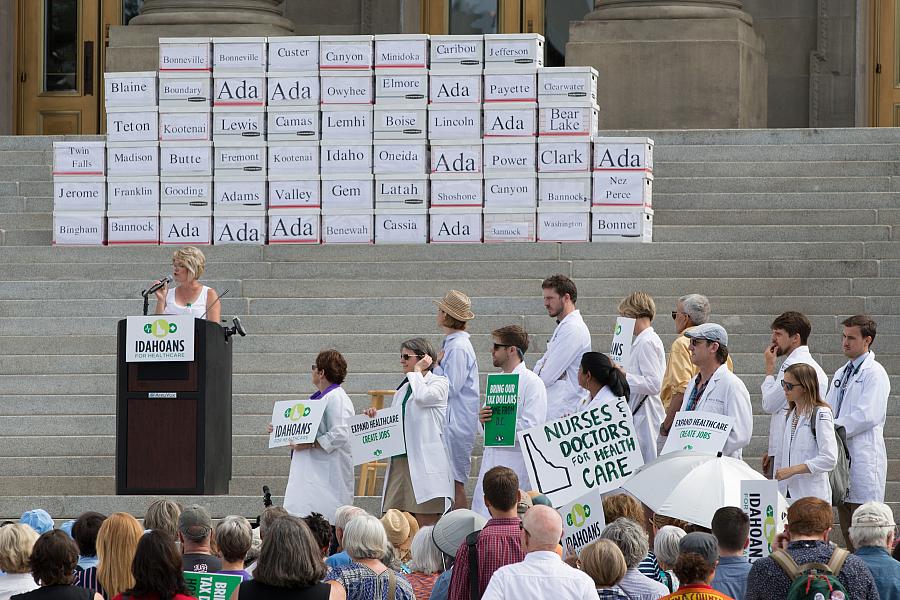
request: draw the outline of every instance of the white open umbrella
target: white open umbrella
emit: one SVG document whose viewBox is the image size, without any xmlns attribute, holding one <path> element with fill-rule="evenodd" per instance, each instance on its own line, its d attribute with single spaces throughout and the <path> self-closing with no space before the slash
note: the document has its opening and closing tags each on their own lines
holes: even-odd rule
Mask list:
<svg viewBox="0 0 900 600">
<path fill-rule="evenodd" d="M 741 480 L 765 480 L 766 478 L 739 459 L 690 451 L 678 451 L 661 456 L 643 467 L 621 487 L 640 500 L 655 512 L 709 528 L 715 511 L 722 506 L 741 506 Z"/>
</svg>

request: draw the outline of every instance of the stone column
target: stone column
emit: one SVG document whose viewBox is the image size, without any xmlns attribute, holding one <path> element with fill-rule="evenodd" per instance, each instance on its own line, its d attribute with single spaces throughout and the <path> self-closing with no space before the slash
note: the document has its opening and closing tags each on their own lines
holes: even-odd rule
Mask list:
<svg viewBox="0 0 900 600">
<path fill-rule="evenodd" d="M 209 0 L 145 0 L 140 14 L 131 21 L 130 25 L 157 25 L 236 24 L 269 25 L 283 29 L 285 33 L 293 31 L 293 24 L 282 15 L 281 0 L 218 0 L 214 2 Z"/>
<path fill-rule="evenodd" d="M 595 10 L 582 21 L 571 23 L 566 58 L 567 65 L 591 65 L 599 71 L 598 97 L 601 129 L 671 129 L 754 128 L 766 126 L 767 74 L 764 41 L 754 30 L 752 17 L 743 11 L 741 0 L 595 0 Z"/>
</svg>

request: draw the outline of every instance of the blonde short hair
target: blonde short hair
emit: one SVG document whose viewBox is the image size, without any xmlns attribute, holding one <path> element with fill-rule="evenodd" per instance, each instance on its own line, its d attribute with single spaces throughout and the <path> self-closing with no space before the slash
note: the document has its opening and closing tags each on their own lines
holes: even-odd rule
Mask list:
<svg viewBox="0 0 900 600">
<path fill-rule="evenodd" d="M 583 548 L 579 556 L 584 572 L 590 576 L 598 587 L 610 587 L 619 583 L 626 574 L 627 568 L 623 553 L 613 541 L 606 539 L 598 539 Z"/>
<path fill-rule="evenodd" d="M 194 279 L 199 279 L 202 275 L 205 269 L 205 256 L 197 247 L 188 246 L 176 250 L 173 255 L 173 262 L 180 262 L 184 264 L 185 269 L 189 271 L 191 275 Z"/>
<path fill-rule="evenodd" d="M 8 573 L 21 574 L 30 572 L 30 556 L 38 535 L 34 529 L 27 525 L 21 524 L 11 524 L 0 528 L 0 570 Z"/>
<path fill-rule="evenodd" d="M 630 318 L 636 318 L 648 317 L 652 322 L 656 313 L 656 307 L 653 298 L 648 294 L 641 291 L 631 293 L 619 303 L 618 310 L 621 315 Z"/>
</svg>

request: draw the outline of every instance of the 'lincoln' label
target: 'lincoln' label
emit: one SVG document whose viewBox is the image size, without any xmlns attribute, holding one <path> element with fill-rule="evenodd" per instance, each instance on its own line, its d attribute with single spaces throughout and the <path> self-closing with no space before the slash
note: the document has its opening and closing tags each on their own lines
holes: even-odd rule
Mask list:
<svg viewBox="0 0 900 600">
<path fill-rule="evenodd" d="M 433 105 L 428 110 L 428 135 L 431 140 L 476 139 L 481 137 L 482 121 L 482 112 L 480 108 L 466 108 L 462 109 L 445 107 L 438 105 Z"/>
</svg>

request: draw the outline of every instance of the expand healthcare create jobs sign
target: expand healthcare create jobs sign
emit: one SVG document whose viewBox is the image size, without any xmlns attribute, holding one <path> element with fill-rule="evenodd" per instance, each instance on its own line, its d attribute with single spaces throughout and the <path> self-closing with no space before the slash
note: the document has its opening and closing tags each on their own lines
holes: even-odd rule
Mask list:
<svg viewBox="0 0 900 600">
<path fill-rule="evenodd" d="M 230 600 L 232 594 L 242 581 L 242 577 L 238 575 L 195 572 L 185 571 L 183 574 L 189 595 L 200 600 Z"/>
<path fill-rule="evenodd" d="M 617 398 L 599 406 L 570 415 L 518 433 L 520 445 L 531 481 L 540 492 L 548 496 L 554 506 L 560 506 L 573 501 L 590 492 L 602 493 L 621 486 L 644 462 L 636 439 L 632 415 L 625 398 Z"/>
<path fill-rule="evenodd" d="M 705 412 L 691 411 L 678 411 L 676 415 L 662 451 L 661 455 L 682 450 L 688 450 L 702 453 L 715 454 L 722 452 L 734 423 L 734 418 L 726 415 Z"/>
<path fill-rule="evenodd" d="M 615 329 L 610 351 L 610 358 L 619 365 L 625 367 L 628 363 L 630 356 L 632 347 L 635 319 L 624 317 L 617 317 Z"/>
<path fill-rule="evenodd" d="M 194 317 L 189 315 L 150 315 L 146 316 L 127 316 L 126 335 L 126 362 L 189 362 L 194 360 Z"/>
<path fill-rule="evenodd" d="M 751 563 L 770 555 L 772 551 L 772 545 L 777 534 L 783 531 L 786 518 L 786 510 L 785 501 L 778 491 L 778 482 L 774 480 L 742 480 L 741 485 L 741 508 L 750 518 L 749 546 L 745 553 Z"/>
<path fill-rule="evenodd" d="M 485 406 L 492 409 L 491 420 L 485 423 L 484 440 L 484 446 L 489 447 L 514 446 L 516 439 L 516 429 L 519 387 L 519 373 L 510 374 L 488 374 L 485 401 Z"/>
<path fill-rule="evenodd" d="M 398 406 L 377 411 L 375 417 L 371 418 L 363 414 L 355 416 L 348 421 L 350 429 L 350 442 L 354 465 L 363 464 L 374 460 L 383 459 L 406 453 L 403 425 L 402 407 Z"/>
<path fill-rule="evenodd" d="M 606 525 L 601 496 L 599 492 L 590 492 L 590 493 L 572 502 L 566 504 L 558 509 L 563 521 L 563 550 L 565 556 L 578 555 L 583 547 L 598 539 Z"/>
<path fill-rule="evenodd" d="M 272 418 L 273 431 L 270 433 L 269 448 L 281 447 L 290 444 L 312 443 L 315 439 L 319 426 L 322 419 L 327 401 L 319 400 L 276 401 L 273 409 Z"/>
</svg>

